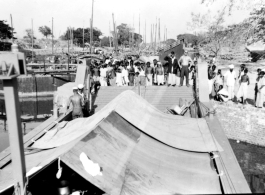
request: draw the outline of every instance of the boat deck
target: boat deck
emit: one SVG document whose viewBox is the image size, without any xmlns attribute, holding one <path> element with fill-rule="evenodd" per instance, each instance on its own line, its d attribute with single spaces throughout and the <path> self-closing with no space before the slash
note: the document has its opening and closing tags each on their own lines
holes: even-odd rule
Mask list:
<svg viewBox="0 0 265 195">
<path fill-rule="evenodd" d="M 142 86 L 140 89 L 141 98 L 142 97 L 145 99 L 159 110 L 166 113 L 167 109 L 165 108 L 169 108 L 175 105 L 179 105 L 179 103 L 180 97 L 185 103 L 185 99 L 188 102 L 193 101 L 193 94 L 192 87 L 187 87 L 185 86 L 181 87 L 175 86 L 177 87 L 157 86 L 150 86 L 146 87 Z M 93 100 L 93 109 L 94 113 L 98 111 L 106 105 L 116 97 L 124 91 L 129 90 L 131 90 L 138 94 L 138 87 L 131 87 L 127 86 L 129 87 L 102 87 L 94 97 Z M 190 116 L 187 113 L 186 116 Z M 130 104 L 130 102 L 127 103 Z"/>
</svg>

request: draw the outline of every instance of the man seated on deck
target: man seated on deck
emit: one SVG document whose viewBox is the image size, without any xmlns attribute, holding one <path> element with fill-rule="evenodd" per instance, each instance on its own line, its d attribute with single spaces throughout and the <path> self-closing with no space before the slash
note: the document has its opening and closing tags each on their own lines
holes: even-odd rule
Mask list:
<svg viewBox="0 0 265 195">
<path fill-rule="evenodd" d="M 227 90 L 223 88 L 223 85 L 221 85 L 220 84 L 219 89 L 215 97 L 215 100 L 218 101 L 223 102 L 227 102 L 229 99 L 229 95 Z"/>
<path fill-rule="evenodd" d="M 78 93 L 78 89 L 77 87 L 73 87 L 73 91 L 74 95 L 70 96 L 69 101 L 67 106 L 67 110 L 69 109 L 71 102 L 73 106 L 72 117 L 73 119 L 80 118 L 84 117 L 83 116 L 83 114 L 82 107 L 84 106 L 84 102 L 82 98 Z"/>
</svg>

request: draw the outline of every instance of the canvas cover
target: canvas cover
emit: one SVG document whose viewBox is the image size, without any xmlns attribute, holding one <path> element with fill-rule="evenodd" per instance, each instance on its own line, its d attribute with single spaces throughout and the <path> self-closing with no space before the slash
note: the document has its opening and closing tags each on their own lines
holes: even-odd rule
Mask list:
<svg viewBox="0 0 265 195">
<path fill-rule="evenodd" d="M 143 132 L 165 144 L 175 148 L 190 151 L 201 152 L 222 151 L 222 149 L 216 141 L 209 129 L 205 120 L 206 119 L 183 118 L 185 117 L 171 115 L 163 113 L 149 103 L 134 92 L 128 90 L 122 93 L 99 111 L 90 117 L 88 118 L 80 118 L 69 122 L 64 128 L 60 130 L 56 128 L 49 131 L 40 139 L 34 143 L 33 147 L 42 149 L 58 147 L 68 143 L 83 135 L 88 133 L 92 130 L 113 111 L 117 112 L 121 116 L 130 123 Z"/>
</svg>

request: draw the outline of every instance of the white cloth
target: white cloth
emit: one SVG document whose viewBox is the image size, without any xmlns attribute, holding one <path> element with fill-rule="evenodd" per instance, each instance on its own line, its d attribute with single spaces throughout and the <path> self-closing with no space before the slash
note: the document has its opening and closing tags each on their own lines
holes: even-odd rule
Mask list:
<svg viewBox="0 0 265 195">
<path fill-rule="evenodd" d="M 124 85 L 128 85 L 129 81 L 128 76 L 128 70 L 127 69 L 123 69 L 122 72 L 122 76 L 123 80 L 122 80 Z M 125 82 L 125 83 L 124 84 L 124 82 Z"/>
<path fill-rule="evenodd" d="M 246 100 L 247 96 L 248 88 L 248 83 L 246 82 L 242 83 L 241 83 L 237 94 L 237 98 L 240 99 L 238 98 L 243 97 L 243 100 Z"/>
<path fill-rule="evenodd" d="M 152 79 L 152 74 L 147 74 L 146 82 L 146 86 L 152 86 L 153 78 Z M 148 78 L 148 79 L 147 80 L 147 78 Z"/>
<path fill-rule="evenodd" d="M 176 77 L 176 85 L 180 85 L 180 80 L 181 78 L 177 76 Z M 185 81 L 185 83 L 186 83 L 186 82 Z"/>
<path fill-rule="evenodd" d="M 171 73 L 169 73 L 168 78 L 168 85 L 175 85 L 176 83 L 176 75 Z"/>
<path fill-rule="evenodd" d="M 229 101 L 230 100 L 234 98 L 234 86 L 227 86 L 228 96 Z"/>
<path fill-rule="evenodd" d="M 106 77 L 108 69 L 106 68 L 100 68 L 100 76 L 102 77 Z"/>
<path fill-rule="evenodd" d="M 107 82 L 106 77 L 102 77 L 101 75 L 100 80 L 100 85 L 103 86 L 107 86 Z"/>
<path fill-rule="evenodd" d="M 256 104 L 257 107 L 263 107 L 264 102 L 265 98 L 264 95 L 265 97 L 265 86 L 260 90 L 261 91 L 257 93 L 257 97 Z M 264 77 L 260 79 L 258 83 L 258 88 L 259 90 L 261 86 L 265 85 L 265 77 Z"/>
<path fill-rule="evenodd" d="M 122 75 L 122 73 L 116 72 L 116 85 L 119 86 L 123 86 Z"/>
<path fill-rule="evenodd" d="M 139 76 L 145 76 L 145 71 L 141 69 L 140 74 L 139 72 Z"/>
<path fill-rule="evenodd" d="M 158 85 L 162 84 L 163 86 L 164 82 L 164 75 L 157 75 L 157 83 Z"/>
<path fill-rule="evenodd" d="M 229 95 L 227 90 L 223 88 L 224 89 L 222 89 L 216 94 L 219 94 L 224 102 L 226 102 L 230 99 L 228 97 Z"/>
<path fill-rule="evenodd" d="M 234 86 L 235 84 L 236 74 L 234 70 L 233 70 L 231 73 L 229 69 L 225 74 L 224 77 L 226 78 L 226 82 L 227 86 Z"/>
<path fill-rule="evenodd" d="M 209 91 L 208 91 L 210 95 L 212 92 L 213 84 L 213 80 L 211 79 L 209 80 L 208 78 Z"/>
</svg>

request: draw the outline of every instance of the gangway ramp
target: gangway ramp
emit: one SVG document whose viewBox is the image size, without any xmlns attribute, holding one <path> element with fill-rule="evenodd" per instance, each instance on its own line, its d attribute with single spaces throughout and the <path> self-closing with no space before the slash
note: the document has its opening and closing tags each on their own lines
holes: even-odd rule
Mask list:
<svg viewBox="0 0 265 195">
<path fill-rule="evenodd" d="M 186 99 L 187 102 L 193 101 L 193 94 L 192 87 L 187 87 L 185 86 L 181 87 L 175 86 L 177 87 L 157 86 L 141 86 L 140 91 L 141 96 L 145 99 L 151 104 L 161 111 L 165 113 L 166 109 L 174 105 L 178 105 L 179 103 L 179 99 L 181 98 L 183 99 L 183 103 L 184 103 Z M 109 87 L 101 87 L 97 94 L 98 95 L 95 95 L 93 99 L 94 99 L 92 109 L 93 113 L 98 111 L 116 97 L 123 92 L 127 90 L 131 90 L 138 94 L 139 89 L 136 87 L 122 86 L 124 87 L 113 87 L 107 86 Z M 129 100 L 127 104 L 130 104 Z"/>
</svg>

